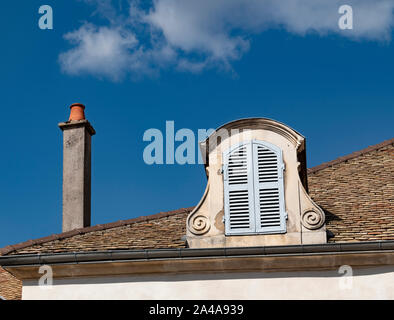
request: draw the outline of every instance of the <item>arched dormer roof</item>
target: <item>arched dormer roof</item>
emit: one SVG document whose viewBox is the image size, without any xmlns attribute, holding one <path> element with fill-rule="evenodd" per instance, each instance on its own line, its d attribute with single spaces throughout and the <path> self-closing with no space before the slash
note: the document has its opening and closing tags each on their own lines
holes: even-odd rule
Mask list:
<svg viewBox="0 0 394 320">
<path fill-rule="evenodd" d="M 219 145 L 221 141 L 217 141 L 221 130 L 227 130 L 231 135 L 231 130 L 237 130 L 235 129 L 243 130 L 248 129 L 252 130 L 261 129 L 272 131 L 277 133 L 288 139 L 295 147 L 299 153 L 305 150 L 305 137 L 295 130 L 281 122 L 272 119 L 259 117 L 253 118 L 245 118 L 232 121 L 224 124 L 219 127 L 208 137 L 204 141 L 200 142 L 200 149 L 202 153 L 208 155 L 212 148 L 207 149 L 207 146 L 210 145 L 210 141 L 214 141 Z M 209 158 L 207 158 L 206 165 L 209 165 Z"/>
<path fill-rule="evenodd" d="M 289 126 L 279 121 L 267 118 L 259 117 L 253 117 L 251 118 L 244 118 L 228 122 L 219 127 L 203 141 L 199 143 L 200 150 L 205 159 L 204 160 L 205 167 L 209 166 L 209 153 L 213 150 L 215 146 L 219 145 L 221 141 L 218 139 L 221 131 L 226 129 L 231 134 L 231 130 L 237 130 L 235 129 L 243 130 L 248 129 L 253 130 L 260 129 L 272 131 L 277 133 L 284 137 L 292 143 L 297 151 L 300 164 L 300 168 L 299 173 L 301 181 L 306 191 L 308 191 L 306 153 L 306 144 L 304 136 Z M 210 145 L 210 148 L 206 147 Z"/>
</svg>

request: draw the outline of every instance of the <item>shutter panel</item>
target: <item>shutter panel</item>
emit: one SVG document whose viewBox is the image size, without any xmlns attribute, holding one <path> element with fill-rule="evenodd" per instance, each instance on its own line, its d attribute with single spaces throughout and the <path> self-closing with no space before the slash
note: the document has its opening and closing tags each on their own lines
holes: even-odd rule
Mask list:
<svg viewBox="0 0 394 320">
<path fill-rule="evenodd" d="M 283 172 L 284 169 L 281 150 L 275 146 L 265 142 L 259 141 L 253 141 L 253 153 L 255 197 L 256 227 L 256 232 L 261 233 L 275 233 L 286 232 L 286 219 L 284 199 Z"/>
<path fill-rule="evenodd" d="M 231 149 L 227 152 L 223 154 L 224 162 L 224 186 L 225 208 L 225 220 L 226 234 L 242 234 L 255 232 L 254 204 L 253 181 L 252 158 L 252 146 L 250 142 Z"/>
</svg>

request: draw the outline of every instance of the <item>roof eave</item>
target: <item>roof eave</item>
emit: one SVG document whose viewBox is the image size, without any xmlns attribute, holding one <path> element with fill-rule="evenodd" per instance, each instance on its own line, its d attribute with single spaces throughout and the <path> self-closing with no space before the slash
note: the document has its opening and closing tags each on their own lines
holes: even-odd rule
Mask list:
<svg viewBox="0 0 394 320">
<path fill-rule="evenodd" d="M 300 245 L 274 246 L 243 247 L 211 248 L 188 248 L 166 249 L 123 250 L 89 251 L 57 253 L 49 253 L 27 254 L 4 256 L 0 256 L 0 266 L 5 267 L 16 266 L 42 265 L 47 264 L 70 263 L 103 262 L 110 261 L 125 261 L 168 259 L 218 257 L 253 256 L 273 256 L 321 254 L 333 254 L 351 252 L 365 252 L 394 250 L 394 240 L 388 240 L 384 241 L 374 241 L 339 243 L 316 244 Z"/>
<path fill-rule="evenodd" d="M 269 247 L 255 247 L 200 249 L 175 249 L 137 250 L 69 253 L 65 254 L 44 254 L 2 257 L 0 263 L 9 272 L 19 279 L 24 280 L 37 280 L 43 275 L 38 272 L 41 265 L 50 265 L 55 279 L 68 278 L 102 277 L 119 275 L 124 276 L 172 274 L 222 273 L 253 272 L 286 272 L 336 270 L 343 265 L 350 265 L 354 268 L 368 268 L 394 265 L 394 241 L 381 241 L 381 242 L 328 244 L 322 245 L 308 245 Z"/>
</svg>

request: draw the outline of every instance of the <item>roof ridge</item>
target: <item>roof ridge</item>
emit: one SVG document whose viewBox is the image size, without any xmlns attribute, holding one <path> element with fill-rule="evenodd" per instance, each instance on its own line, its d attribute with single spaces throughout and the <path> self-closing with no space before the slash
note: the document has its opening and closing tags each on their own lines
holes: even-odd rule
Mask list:
<svg viewBox="0 0 394 320">
<path fill-rule="evenodd" d="M 388 140 L 386 140 L 378 144 L 370 146 L 361 150 L 357 151 L 330 161 L 321 164 L 311 168 L 308 168 L 307 173 L 310 174 L 316 173 L 316 172 L 327 168 L 346 161 L 350 160 L 371 152 L 376 151 L 384 147 L 394 144 L 394 138 Z"/>
<path fill-rule="evenodd" d="M 146 216 L 142 216 L 130 219 L 125 220 L 121 220 L 114 222 L 104 224 L 100 224 L 93 226 L 82 228 L 75 229 L 70 231 L 60 233 L 32 240 L 25 241 L 14 245 L 9 245 L 3 248 L 0 248 L 0 256 L 9 254 L 14 251 L 22 249 L 27 247 L 44 243 L 56 240 L 60 240 L 72 237 L 76 235 L 80 235 L 96 231 L 106 230 L 118 227 L 132 224 L 140 222 L 145 222 L 154 220 L 178 214 L 189 212 L 195 208 L 193 207 L 189 207 L 187 208 L 182 208 L 175 210 L 165 212 L 161 212 L 154 214 Z"/>
</svg>

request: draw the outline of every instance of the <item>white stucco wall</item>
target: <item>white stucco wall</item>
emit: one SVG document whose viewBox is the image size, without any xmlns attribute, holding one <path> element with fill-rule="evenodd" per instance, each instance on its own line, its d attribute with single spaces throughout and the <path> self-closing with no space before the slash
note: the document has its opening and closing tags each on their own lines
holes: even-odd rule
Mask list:
<svg viewBox="0 0 394 320">
<path fill-rule="evenodd" d="M 335 271 L 331 271 L 271 273 L 255 273 L 183 275 L 109 277 L 101 278 L 87 278 L 54 280 L 54 285 L 50 288 L 43 288 L 38 286 L 38 281 L 24 281 L 23 285 L 22 298 L 27 300 L 32 299 L 179 299 L 285 299 L 394 299 L 394 267 L 385 267 L 353 270 L 353 278 L 347 278 Z M 351 284 L 351 289 L 345 286 Z"/>
</svg>

